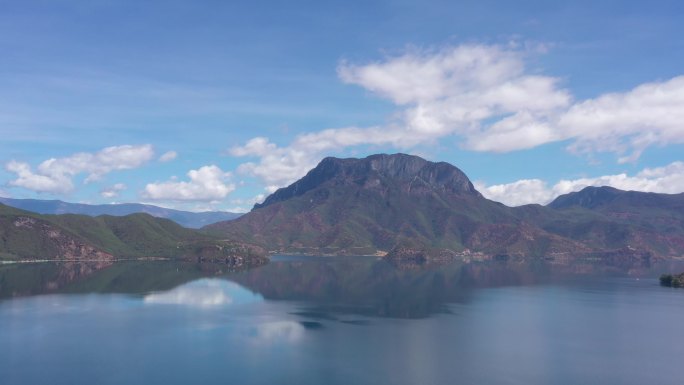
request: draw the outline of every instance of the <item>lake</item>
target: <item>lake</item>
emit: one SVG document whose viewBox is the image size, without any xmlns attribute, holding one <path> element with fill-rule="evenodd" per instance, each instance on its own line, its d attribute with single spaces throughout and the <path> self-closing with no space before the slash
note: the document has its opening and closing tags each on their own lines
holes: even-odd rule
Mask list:
<svg viewBox="0 0 684 385">
<path fill-rule="evenodd" d="M 684 360 L 684 290 L 658 286 L 658 274 L 683 270 L 683 265 L 667 264 L 649 266 L 605 265 L 590 261 L 565 263 L 504 261 L 436 266 L 396 265 L 371 257 L 279 257 L 262 267 L 242 272 L 225 271 L 223 266 L 160 261 L 149 262 L 12 264 L 0 266 L 0 383 L 5 384 L 407 384 L 682 384 L 681 366 Z"/>
</svg>

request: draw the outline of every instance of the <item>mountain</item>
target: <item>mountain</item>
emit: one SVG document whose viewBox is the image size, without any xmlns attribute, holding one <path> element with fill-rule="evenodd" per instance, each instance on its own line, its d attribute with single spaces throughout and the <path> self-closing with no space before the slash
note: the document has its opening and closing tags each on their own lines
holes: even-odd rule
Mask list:
<svg viewBox="0 0 684 385">
<path fill-rule="evenodd" d="M 185 228 L 170 220 L 139 213 L 120 217 L 106 215 L 95 217 L 71 214 L 55 215 L 41 215 L 0 204 L 0 259 L 90 260 L 104 261 L 117 259 L 149 257 L 182 258 L 196 258 L 221 261 L 234 265 L 241 265 L 263 262 L 261 249 L 244 243 L 222 240 L 197 231 Z"/>
<path fill-rule="evenodd" d="M 601 244 L 605 247 L 620 247 L 643 251 L 662 256 L 684 256 L 684 194 L 667 194 L 624 191 L 606 186 L 602 187 L 587 187 L 580 191 L 560 196 L 548 205 L 564 218 L 565 223 L 559 222 L 557 233 L 565 232 L 586 243 Z M 571 218 L 575 221 L 570 227 L 567 222 Z"/>
<path fill-rule="evenodd" d="M 646 211 L 652 212 L 653 210 L 657 211 L 659 215 L 665 212 L 669 212 L 678 217 L 684 218 L 684 193 L 676 194 L 671 194 L 653 193 L 633 191 L 625 191 L 610 187 L 604 186 L 602 187 L 587 187 L 578 192 L 574 192 L 560 196 L 550 203 L 548 206 L 555 209 L 566 209 L 575 207 L 579 207 L 599 211 L 605 213 L 614 213 L 623 212 L 638 213 L 642 214 Z"/>
<path fill-rule="evenodd" d="M 510 207 L 484 198 L 461 170 L 445 162 L 430 162 L 419 157 L 402 154 L 380 154 L 361 159 L 325 158 L 305 176 L 291 185 L 278 190 L 247 214 L 231 222 L 219 222 L 202 228 L 209 233 L 244 240 L 260 245 L 272 252 L 290 252 L 312 254 L 386 254 L 391 259 L 420 263 L 461 258 L 472 259 L 530 257 L 540 257 L 556 259 L 586 257 L 617 261 L 628 259 L 646 260 L 684 256 L 684 194 L 672 195 L 623 191 L 607 187 L 592 187 L 559 197 L 547 206 L 533 205 Z"/>
<path fill-rule="evenodd" d="M 484 198 L 461 170 L 445 162 L 433 163 L 416 156 L 401 154 L 388 155 L 380 154 L 361 159 L 325 158 L 303 178 L 287 187 L 279 189 L 249 213 L 233 221 L 216 223 L 202 228 L 207 232 L 244 240 L 260 245 L 274 252 L 299 252 L 313 254 L 363 254 L 384 253 L 391 250 L 416 256 L 416 250 L 425 250 L 428 254 L 448 257 L 453 253 L 500 255 L 529 255 L 540 256 L 573 250 L 590 251 L 583 244 L 547 231 L 522 218 L 516 212 L 504 205 Z"/>
<path fill-rule="evenodd" d="M 581 207 L 591 209 L 609 204 L 619 197 L 623 195 L 627 192 L 614 188 L 606 186 L 600 187 L 587 187 L 578 192 L 572 192 L 558 197 L 548 204 L 548 207 L 559 209 L 565 209 L 573 207 Z M 637 193 L 641 195 L 646 193 Z"/>
<path fill-rule="evenodd" d="M 433 189 L 451 193 L 476 196 L 481 197 L 465 174 L 460 170 L 446 162 L 432 163 L 418 157 L 403 154 L 389 155 L 382 154 L 371 156 L 363 160 L 355 159 L 341 159 L 330 157 L 323 159 L 317 167 L 312 170 L 304 177 L 288 187 L 279 189 L 271 195 L 261 204 L 256 204 L 254 208 L 260 208 L 295 197 L 300 196 L 330 181 L 339 185 L 351 183 L 364 184 L 368 188 L 378 188 L 382 182 L 394 181 L 396 186 L 385 185 L 386 188 L 395 187 L 402 187 L 410 194 L 411 189 L 423 191 Z"/>
<path fill-rule="evenodd" d="M 234 219 L 243 214 L 222 211 L 192 212 L 164 208 L 151 205 L 131 203 L 121 204 L 113 204 L 95 205 L 71 203 L 55 200 L 18 199 L 6 198 L 0 197 L 0 203 L 13 207 L 42 214 L 79 214 L 91 216 L 107 215 L 122 216 L 137 213 L 146 213 L 156 217 L 170 219 L 183 226 L 189 228 L 199 228 L 214 223 Z"/>
</svg>

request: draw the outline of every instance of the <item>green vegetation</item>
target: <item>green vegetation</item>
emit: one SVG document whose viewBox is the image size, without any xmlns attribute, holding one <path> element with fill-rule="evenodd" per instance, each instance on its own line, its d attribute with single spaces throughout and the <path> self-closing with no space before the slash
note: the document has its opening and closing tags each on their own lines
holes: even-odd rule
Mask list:
<svg viewBox="0 0 684 385">
<path fill-rule="evenodd" d="M 208 212 L 189 212 L 170 209 L 149 205 L 133 203 L 117 204 L 107 204 L 93 205 L 77 203 L 70 203 L 57 200 L 17 199 L 0 197 L 0 203 L 16 208 L 41 214 L 78 214 L 91 216 L 93 217 L 103 215 L 122 216 L 137 213 L 146 213 L 159 218 L 167 218 L 172 220 L 186 228 L 198 228 L 208 224 L 214 223 L 225 220 L 230 220 L 240 216 L 240 214 L 220 211 Z"/>
<path fill-rule="evenodd" d="M 663 286 L 678 288 L 684 287 L 684 273 L 676 275 L 668 274 L 664 274 L 660 276 L 660 284 Z"/>
<path fill-rule="evenodd" d="M 519 219 L 504 205 L 484 199 L 460 170 L 444 163 L 431 163 L 417 157 L 399 154 L 374 156 L 363 159 L 326 159 L 302 179 L 291 186 L 275 193 L 250 213 L 233 221 L 215 224 L 204 228 L 209 233 L 241 239 L 263 246 L 272 251 L 301 252 L 307 253 L 358 254 L 361 249 L 367 254 L 390 250 L 399 244 L 408 242 L 432 248 L 459 251 L 473 247 L 495 253 L 506 251 L 533 254 L 539 254 L 556 246 L 556 238 L 533 228 L 532 235 L 541 242 L 530 242 L 523 234 Z"/>
<path fill-rule="evenodd" d="M 64 259 L 71 260 L 80 259 L 101 260 L 152 257 L 175 258 L 208 258 L 234 264 L 246 264 L 248 259 L 257 260 L 263 258 L 263 251 L 256 247 L 238 242 L 230 241 L 182 227 L 171 220 L 153 217 L 147 214 L 135 214 L 119 217 L 105 215 L 97 217 L 70 214 L 60 215 L 42 215 L 13 208 L 0 204 L 0 259 Z"/>
<path fill-rule="evenodd" d="M 589 187 L 579 192 L 563 195 L 547 206 L 533 205 L 511 207 L 483 198 L 459 169 L 445 163 L 433 163 L 414 156 L 397 154 L 372 156 L 362 159 L 346 159 L 326 158 L 303 178 L 286 188 L 280 189 L 249 213 L 233 221 L 219 223 L 203 228 L 209 233 L 249 241 L 275 252 L 290 252 L 314 254 L 371 254 L 382 252 L 413 258 L 430 259 L 436 249 L 440 255 L 478 253 L 490 256 L 560 258 L 587 256 L 592 258 L 646 260 L 684 256 L 684 194 L 658 194 L 622 191 L 606 187 Z"/>
</svg>

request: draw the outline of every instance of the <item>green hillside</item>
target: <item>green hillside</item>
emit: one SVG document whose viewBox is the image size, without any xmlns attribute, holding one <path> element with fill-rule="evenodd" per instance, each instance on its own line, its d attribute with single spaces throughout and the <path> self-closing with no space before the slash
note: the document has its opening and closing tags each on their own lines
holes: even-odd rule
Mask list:
<svg viewBox="0 0 684 385">
<path fill-rule="evenodd" d="M 134 214 L 122 217 L 108 216 L 93 217 L 69 214 L 61 215 L 41 215 L 13 208 L 0 204 L 0 256 L 4 259 L 87 259 L 104 260 L 147 257 L 223 259 L 227 261 L 237 258 L 243 263 L 248 259 L 260 260 L 264 252 L 257 247 L 242 243 L 224 240 L 193 230 L 184 228 L 170 220 L 153 217 L 147 214 Z"/>
<path fill-rule="evenodd" d="M 303 178 L 286 188 L 277 191 L 249 213 L 233 221 L 217 223 L 203 228 L 210 233 L 241 239 L 260 245 L 272 251 L 289 252 L 344 254 L 368 254 L 387 252 L 398 246 L 415 245 L 419 248 L 464 252 L 474 250 L 492 255 L 507 254 L 542 256 L 571 249 L 582 250 L 582 245 L 572 240 L 547 231 L 527 222 L 505 205 L 485 199 L 459 169 L 446 163 L 433 163 L 414 156 L 397 154 L 393 155 L 376 155 L 363 159 L 346 159 L 326 158 Z"/>
</svg>

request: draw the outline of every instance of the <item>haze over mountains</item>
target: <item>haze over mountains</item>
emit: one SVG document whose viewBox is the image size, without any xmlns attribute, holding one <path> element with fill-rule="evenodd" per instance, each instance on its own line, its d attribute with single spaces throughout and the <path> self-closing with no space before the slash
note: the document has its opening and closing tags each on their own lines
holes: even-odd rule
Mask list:
<svg viewBox="0 0 684 385">
<path fill-rule="evenodd" d="M 261 245 L 274 252 L 288 252 L 344 254 L 368 254 L 389 252 L 406 249 L 411 253 L 438 252 L 467 254 L 478 253 L 488 256 L 573 257 L 602 255 L 607 258 L 631 258 L 676 257 L 684 255 L 684 194 L 671 195 L 620 191 L 610 188 L 590 188 L 560 197 L 547 206 L 529 205 L 511 208 L 483 197 L 462 171 L 446 162 L 433 163 L 415 156 L 400 154 L 389 155 L 381 154 L 361 159 L 326 158 L 299 181 L 277 191 L 247 214 L 233 221 L 216 223 L 203 228 L 212 233 Z"/>
<path fill-rule="evenodd" d="M 58 200 L 16 199 L 0 197 L 0 203 L 17 208 L 41 214 L 79 214 L 91 216 L 107 215 L 122 216 L 137 213 L 146 213 L 159 218 L 167 218 L 187 228 L 199 228 L 214 223 L 233 219 L 239 217 L 242 213 L 236 213 L 220 211 L 193 212 L 170 209 L 147 204 L 131 203 L 96 205 L 63 202 Z"/>
</svg>

